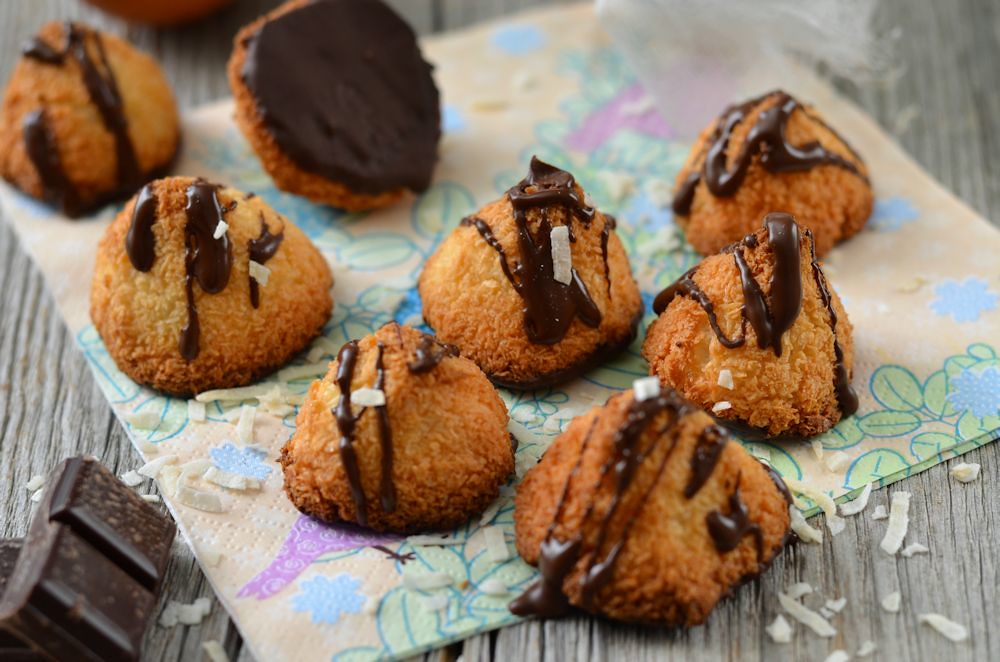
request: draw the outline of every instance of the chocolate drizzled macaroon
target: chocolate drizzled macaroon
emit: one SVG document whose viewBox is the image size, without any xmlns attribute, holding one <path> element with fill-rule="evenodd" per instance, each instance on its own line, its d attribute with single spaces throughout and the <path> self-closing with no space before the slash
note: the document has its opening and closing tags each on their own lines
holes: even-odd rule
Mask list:
<svg viewBox="0 0 1000 662">
<path fill-rule="evenodd" d="M 788 435 L 810 436 L 824 432 L 857 409 L 857 397 L 850 384 L 853 360 L 852 327 L 836 293 L 829 285 L 815 256 L 813 233 L 799 226 L 789 214 L 771 213 L 764 220 L 763 228 L 701 262 L 656 297 L 653 310 L 660 316 L 650 325 L 642 350 L 652 374 L 725 422 L 748 426 L 767 436 Z"/>
<path fill-rule="evenodd" d="M 313 383 L 296 420 L 296 432 L 283 448 L 280 461 L 284 469 L 286 493 L 300 511 L 328 522 L 352 522 L 381 531 L 409 532 L 452 528 L 483 510 L 495 499 L 514 468 L 514 450 L 507 429 L 507 409 L 490 383 L 472 361 L 459 357 L 455 349 L 409 327 L 389 323 L 364 339 L 346 342 L 324 378 Z"/>
<path fill-rule="evenodd" d="M 48 23 L 22 46 L 22 55 L 8 83 L 0 112 L 0 174 L 21 190 L 56 207 L 69 216 L 78 216 L 109 200 L 131 195 L 172 161 L 179 143 L 179 119 L 170 87 L 156 62 L 124 41 L 77 23 Z"/>
<path fill-rule="evenodd" d="M 279 188 L 323 203 L 350 210 L 362 210 L 386 206 L 400 199 L 408 189 L 419 193 L 429 186 L 436 161 L 440 129 L 439 95 L 431 75 L 432 67 L 423 58 L 412 29 L 391 9 L 379 0 L 292 0 L 238 32 L 227 72 L 236 103 L 236 121 Z"/>
<path fill-rule="evenodd" d="M 110 225 L 99 245 L 91 293 L 91 317 L 117 367 L 136 381 L 172 394 L 189 395 L 210 389 L 235 387 L 257 379 L 284 364 L 322 330 L 332 310 L 330 268 L 318 250 L 299 229 L 257 197 L 197 178 L 175 177 L 150 182 L 133 198 Z"/>
<path fill-rule="evenodd" d="M 533 158 L 528 176 L 500 198 L 463 220 L 428 260 L 418 282 L 425 319 L 443 341 L 458 345 L 463 355 L 475 361 L 496 384 L 512 388 L 538 388 L 564 382 L 609 359 L 632 341 L 641 312 L 641 300 L 626 253 L 614 230 L 616 220 L 589 205 L 584 192 L 570 173 Z"/>
<path fill-rule="evenodd" d="M 856 234 L 867 222 L 874 203 L 866 166 L 858 153 L 810 107 L 779 90 L 728 108 L 701 133 L 677 179 L 673 210 L 678 223 L 685 229 L 688 241 L 702 254 L 712 254 L 754 230 L 761 216 L 778 208 L 794 215 L 801 225 L 813 231 L 818 256 L 826 253 L 836 243 Z"/>
<path fill-rule="evenodd" d="M 515 614 L 548 618 L 565 614 L 571 606 L 619 620 L 671 626 L 701 624 L 720 599 L 745 580 L 761 573 L 782 549 L 790 526 L 789 495 L 781 479 L 734 442 L 705 414 L 670 390 L 659 391 L 656 385 L 637 383 L 635 391 L 626 391 L 572 421 L 518 487 L 515 514 L 516 547 L 524 560 L 540 568 L 541 578 L 509 606 Z"/>
</svg>

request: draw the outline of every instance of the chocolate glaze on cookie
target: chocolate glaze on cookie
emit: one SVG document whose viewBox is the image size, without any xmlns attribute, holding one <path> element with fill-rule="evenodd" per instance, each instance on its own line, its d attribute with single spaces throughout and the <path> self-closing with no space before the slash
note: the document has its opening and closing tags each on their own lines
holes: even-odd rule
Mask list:
<svg viewBox="0 0 1000 662">
<path fill-rule="evenodd" d="M 432 67 L 423 59 L 412 29 L 388 7 L 377 0 L 323 0 L 304 5 L 270 19 L 246 41 L 246 59 L 240 75 L 252 94 L 260 117 L 278 145 L 302 169 L 342 183 L 357 192 L 375 194 L 405 188 L 420 192 L 428 188 L 437 156 L 440 127 L 439 94 L 431 75 Z"/>
</svg>

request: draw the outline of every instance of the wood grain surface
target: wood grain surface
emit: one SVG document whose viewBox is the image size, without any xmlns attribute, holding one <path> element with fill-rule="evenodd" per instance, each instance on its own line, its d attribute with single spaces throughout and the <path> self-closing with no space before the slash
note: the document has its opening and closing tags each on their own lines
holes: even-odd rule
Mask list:
<svg viewBox="0 0 1000 662">
<path fill-rule="evenodd" d="M 866 515 L 848 518 L 846 532 L 819 545 L 798 545 L 787 550 L 767 574 L 721 604 L 706 625 L 686 631 L 644 629 L 581 617 L 552 622 L 529 622 L 468 640 L 424 657 L 435 660 L 587 660 L 823 660 L 835 648 L 854 653 L 865 639 L 876 642 L 882 660 L 1000 660 L 1000 618 L 996 610 L 1000 580 L 1000 447 L 995 444 L 967 454 L 962 460 L 982 464 L 982 476 L 970 485 L 949 479 L 947 463 L 872 495 L 872 504 L 887 504 L 890 492 L 903 489 L 914 494 L 908 540 L 926 543 L 931 553 L 907 559 L 890 557 L 877 549 L 885 526 Z M 897 51 L 901 74 L 892 84 L 858 85 L 842 80 L 837 86 L 874 116 L 929 171 L 982 215 L 1000 221 L 1000 2 L 996 0 L 884 0 L 877 11 L 879 24 L 901 28 Z M 54 307 L 41 277 L 5 224 L 0 225 L 0 537 L 23 536 L 32 509 L 24 485 L 33 474 L 44 473 L 66 456 L 83 453 L 97 456 L 119 474 L 136 466 L 137 458 Z M 47 20 L 75 18 L 125 36 L 160 59 L 183 107 L 228 95 L 223 68 L 235 30 L 277 2 L 245 0 L 194 26 L 164 30 L 127 25 L 74 0 L 3 0 L 0 4 L 0 79 L 6 80 L 17 57 L 19 44 Z M 795 581 L 807 581 L 827 598 L 848 597 L 844 613 L 832 619 L 839 632 L 834 639 L 822 639 L 798 627 L 792 644 L 774 645 L 763 630 L 779 611 L 776 593 Z M 196 627 L 154 628 L 147 635 L 144 660 L 202 660 L 201 641 L 219 639 L 233 660 L 252 660 L 225 611 L 215 602 L 212 614 Z M 392 4 L 423 34 L 465 25 L 543 3 L 530 0 L 394 0 Z M 176 543 L 162 600 L 189 601 L 213 594 L 185 544 Z M 916 620 L 916 613 L 941 612 L 970 627 L 971 640 L 955 645 Z M 882 596 L 898 589 L 903 597 L 901 613 L 887 614 L 877 605 Z"/>
</svg>

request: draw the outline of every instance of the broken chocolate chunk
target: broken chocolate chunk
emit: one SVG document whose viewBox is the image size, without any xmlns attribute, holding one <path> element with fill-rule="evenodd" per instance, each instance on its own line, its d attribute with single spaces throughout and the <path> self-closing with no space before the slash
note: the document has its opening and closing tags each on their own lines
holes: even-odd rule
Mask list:
<svg viewBox="0 0 1000 662">
<path fill-rule="evenodd" d="M 138 660 L 143 636 L 154 609 L 175 533 L 174 525 L 95 460 L 73 457 L 57 467 L 22 544 L 24 551 L 13 564 L 0 599 L 0 652 L 6 653 L 4 636 L 24 649 L 25 659 Z"/>
</svg>

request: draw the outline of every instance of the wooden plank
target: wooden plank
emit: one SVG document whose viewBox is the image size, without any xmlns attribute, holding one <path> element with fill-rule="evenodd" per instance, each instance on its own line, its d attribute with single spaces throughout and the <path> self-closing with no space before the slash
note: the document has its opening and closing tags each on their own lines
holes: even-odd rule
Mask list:
<svg viewBox="0 0 1000 662">
<path fill-rule="evenodd" d="M 800 545 L 787 551 L 770 572 L 721 605 L 705 626 L 677 632 L 630 627 L 582 617 L 547 623 L 528 623 L 470 639 L 462 650 L 463 660 L 688 659 L 698 654 L 711 659 L 822 659 L 836 647 L 853 652 L 864 639 L 876 640 L 885 659 L 1000 659 L 1000 636 L 990 628 L 1000 580 L 996 555 L 1000 525 L 1000 462 L 994 447 L 977 450 L 962 459 L 983 464 L 983 477 L 968 486 L 952 482 L 942 465 L 887 491 L 906 490 L 914 493 L 909 540 L 927 543 L 932 554 L 908 559 L 891 558 L 876 549 L 885 527 L 863 516 L 851 518 L 846 532 L 820 546 Z M 982 0 L 951 2 L 887 0 L 880 5 L 880 23 L 904 30 L 897 49 L 906 74 L 890 86 L 840 84 L 841 89 L 868 110 L 914 157 L 970 205 L 996 222 L 1000 219 L 1000 182 L 994 161 L 1000 153 L 1000 100 L 995 65 L 1000 59 L 1000 5 Z M 119 473 L 136 466 L 136 458 L 57 313 L 38 273 L 5 225 L 0 228 L 0 449 L 0 536 L 23 535 L 31 512 L 24 485 L 32 474 L 45 472 L 70 453 L 93 453 Z M 227 95 L 223 69 L 233 34 L 243 24 L 277 3 L 272 0 L 244 0 L 202 23 L 186 28 L 160 31 L 131 26 L 71 0 L 0 3 L 0 77 L 5 81 L 16 58 L 16 45 L 45 20 L 75 18 L 124 35 L 161 59 L 181 104 L 189 106 Z M 831 641 L 801 633 L 790 646 L 775 646 L 762 632 L 777 613 L 775 593 L 794 581 L 809 581 L 826 597 L 849 596 L 851 603 L 834 621 L 841 633 Z M 224 611 L 218 605 L 200 627 L 150 630 L 144 660 L 196 660 L 203 640 L 221 640 L 233 659 L 252 660 Z M 523 6 L 550 3 L 527 0 L 395 0 L 391 3 L 422 33 L 461 26 L 502 15 Z M 185 544 L 175 545 L 164 598 L 187 602 L 211 592 Z M 972 641 L 956 646 L 915 621 L 915 612 L 940 611 L 970 626 Z M 904 593 L 904 612 L 885 615 L 877 606 L 878 599 L 894 589 Z M 424 659 L 454 660 L 458 650 L 451 648 Z M 886 489 L 873 495 L 873 504 L 889 502 Z"/>
</svg>

